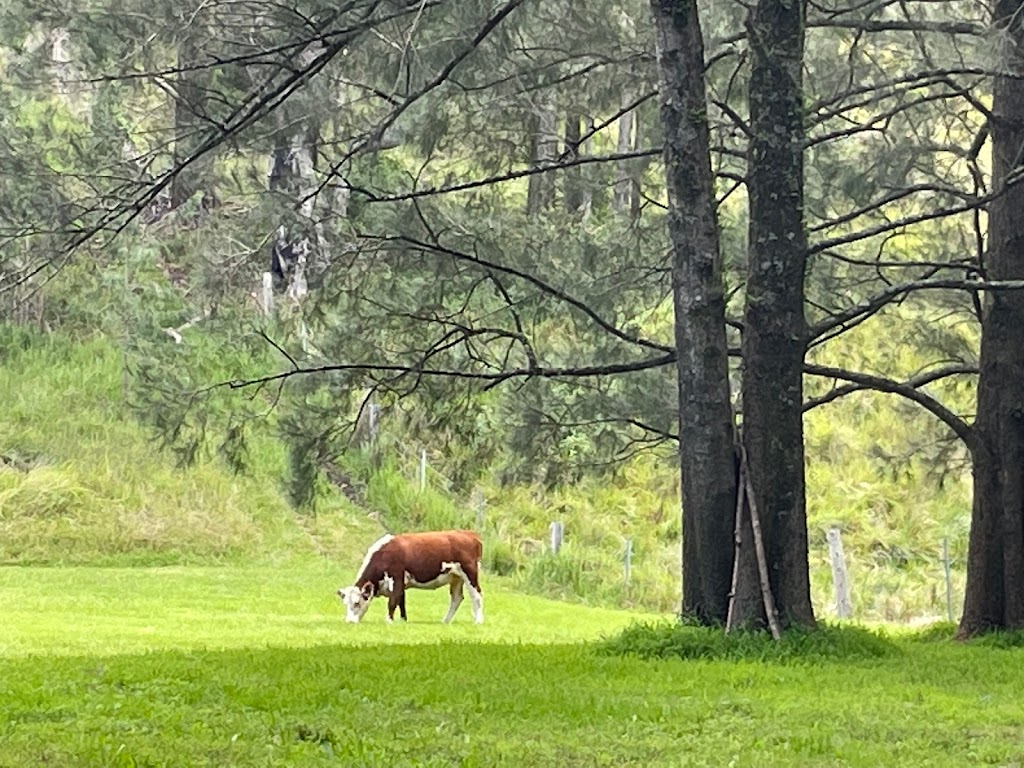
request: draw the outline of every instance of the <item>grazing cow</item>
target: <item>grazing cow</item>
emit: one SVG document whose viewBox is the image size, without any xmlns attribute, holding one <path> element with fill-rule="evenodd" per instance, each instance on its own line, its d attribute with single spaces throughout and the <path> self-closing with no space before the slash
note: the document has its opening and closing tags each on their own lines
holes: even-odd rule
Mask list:
<svg viewBox="0 0 1024 768">
<path fill-rule="evenodd" d="M 345 605 L 347 622 L 359 622 L 365 614 L 372 599 L 378 595 L 388 596 L 388 622 L 393 622 L 395 609 L 399 608 L 402 620 L 406 620 L 405 590 L 409 588 L 435 589 L 448 584 L 450 591 L 450 605 L 443 622 L 450 622 L 463 599 L 463 586 L 469 591 L 475 623 L 483 623 L 483 600 L 478 577 L 482 547 L 480 537 L 472 531 L 456 530 L 385 535 L 370 547 L 358 572 L 354 585 L 341 588 L 337 593 Z"/>
</svg>

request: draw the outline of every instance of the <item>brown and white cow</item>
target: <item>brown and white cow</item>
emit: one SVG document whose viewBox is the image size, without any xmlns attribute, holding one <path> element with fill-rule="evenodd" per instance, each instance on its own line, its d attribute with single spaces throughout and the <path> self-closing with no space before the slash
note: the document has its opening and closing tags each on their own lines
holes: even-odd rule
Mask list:
<svg viewBox="0 0 1024 768">
<path fill-rule="evenodd" d="M 406 620 L 405 591 L 410 588 L 433 589 L 448 585 L 450 589 L 450 605 L 443 622 L 450 622 L 463 599 L 463 586 L 469 591 L 475 623 L 483 622 L 483 599 L 479 581 L 479 574 L 482 545 L 479 535 L 471 531 L 455 530 L 385 535 L 370 547 L 358 572 L 354 585 L 341 588 L 337 593 L 346 607 L 346 620 L 355 623 L 363 618 L 372 599 L 378 595 L 388 596 L 388 622 L 393 621 L 395 609 L 399 607 L 402 620 Z"/>
</svg>

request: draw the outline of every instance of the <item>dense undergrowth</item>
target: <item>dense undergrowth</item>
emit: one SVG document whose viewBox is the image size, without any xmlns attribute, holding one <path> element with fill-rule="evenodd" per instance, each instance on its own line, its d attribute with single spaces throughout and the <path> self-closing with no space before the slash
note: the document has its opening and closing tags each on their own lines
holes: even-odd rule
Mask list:
<svg viewBox="0 0 1024 768">
<path fill-rule="evenodd" d="M 613 637 L 605 638 L 598 647 L 601 652 L 610 655 L 633 656 L 646 659 L 665 658 L 745 660 L 810 663 L 829 660 L 878 658 L 896 655 L 901 651 L 884 633 L 862 627 L 822 624 L 816 630 L 788 629 L 777 642 L 767 632 L 736 632 L 725 634 L 721 629 L 686 625 L 677 621 L 637 622 Z"/>
<path fill-rule="evenodd" d="M 679 495 L 675 460 L 664 454 L 643 454 L 613 473 L 551 488 L 504 484 L 485 470 L 471 483 L 456 483 L 446 477 L 446 445 L 418 445 L 385 428 L 374 451 L 349 451 L 337 466 L 345 488 L 326 483 L 313 509 L 294 509 L 286 500 L 289 453 L 273 433 L 273 412 L 267 412 L 266 429 L 248 434 L 244 470 L 235 473 L 215 448 L 187 468 L 181 468 L 126 405 L 127 383 L 123 351 L 103 336 L 45 335 L 6 326 L 0 340 L 0 390 L 8 394 L 0 422 L 0 563 L 172 564 L 285 559 L 318 555 L 333 557 L 361 552 L 383 527 L 391 531 L 444 527 L 481 527 L 485 540 L 485 568 L 531 593 L 601 604 L 675 611 L 680 596 Z M 902 438 L 890 428 L 898 403 L 863 394 L 808 413 L 808 498 L 813 596 L 820 615 L 832 614 L 832 585 L 824 532 L 832 524 L 842 529 L 857 618 L 897 620 L 945 616 L 945 588 L 939 555 L 942 538 L 948 537 L 953 555 L 954 612 L 959 610 L 968 514 L 966 483 L 958 476 L 931 477 L 928 468 L 936 463 L 923 442 L 935 432 L 920 413 L 898 413 L 910 426 Z M 557 556 L 547 552 L 548 526 L 556 519 L 565 525 L 565 546 Z M 418 479 L 420 447 L 428 451 L 427 487 L 421 490 Z M 625 584 L 624 557 L 627 538 L 633 543 L 630 581 Z M 210 370 L 210 381 L 228 377 L 232 372 Z M 201 333 L 185 342 L 202 347 Z"/>
</svg>

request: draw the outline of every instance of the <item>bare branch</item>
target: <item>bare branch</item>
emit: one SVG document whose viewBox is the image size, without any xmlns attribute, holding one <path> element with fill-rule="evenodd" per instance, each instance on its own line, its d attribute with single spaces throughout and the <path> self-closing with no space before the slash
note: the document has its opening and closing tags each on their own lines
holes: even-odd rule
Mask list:
<svg viewBox="0 0 1024 768">
<path fill-rule="evenodd" d="M 973 204 L 974 200 L 973 196 L 953 187 L 943 186 L 935 184 L 922 183 L 894 190 L 877 199 L 871 201 L 865 205 L 834 218 L 822 222 L 809 228 L 809 232 L 816 233 L 851 221 L 869 213 L 876 212 L 885 206 L 910 196 L 920 193 L 929 192 L 956 197 Z"/>
<path fill-rule="evenodd" d="M 366 197 L 368 203 L 380 203 L 397 202 L 465 191 L 495 184 L 584 165 L 619 162 L 625 160 L 660 156 L 663 150 L 659 147 L 649 149 L 595 156 L 584 156 L 571 159 L 549 161 L 532 167 L 480 179 L 438 187 L 430 187 L 423 189 L 389 195 L 377 195 L 363 188 L 346 185 L 349 189 Z"/>
<path fill-rule="evenodd" d="M 840 19 L 833 18 L 826 20 L 808 20 L 807 27 L 850 29 L 862 32 L 925 32 L 947 34 L 957 34 L 979 36 L 986 34 L 988 30 L 986 26 L 969 22 L 917 21 L 898 20 Z"/>
<path fill-rule="evenodd" d="M 961 363 L 948 365 L 931 371 L 922 373 L 901 383 L 904 386 L 917 389 L 943 379 L 958 375 L 976 375 L 979 371 L 978 366 Z M 857 382 L 850 381 L 846 384 L 834 387 L 825 394 L 806 400 L 802 411 L 806 412 L 858 391 L 873 390 L 872 386 L 865 381 Z"/>
<path fill-rule="evenodd" d="M 326 185 L 328 180 L 338 175 L 340 171 L 351 158 L 367 149 L 377 145 L 381 142 L 386 131 L 410 108 L 422 98 L 446 82 L 454 70 L 477 49 L 482 42 L 517 8 L 526 0 L 508 0 L 492 14 L 467 44 L 447 62 L 435 77 L 408 96 L 375 126 L 373 130 L 347 152 L 344 157 L 333 163 L 325 175 L 325 180 L 318 185 L 296 204 L 300 206 L 321 193 Z"/>
<path fill-rule="evenodd" d="M 302 375 L 337 372 L 386 373 L 422 377 L 437 377 L 485 382 L 492 386 L 513 379 L 546 378 L 589 378 L 638 372 L 675 364 L 675 353 L 633 362 L 563 368 L 542 366 L 522 368 L 498 372 L 468 371 L 428 368 L 397 364 L 373 364 L 369 363 L 329 364 L 318 366 L 293 368 L 285 371 L 252 379 L 236 379 L 223 381 L 200 390 L 195 394 L 200 394 L 220 388 L 241 389 L 279 381 Z"/>
<path fill-rule="evenodd" d="M 876 312 L 881 308 L 899 297 L 913 292 L 925 290 L 961 290 L 974 292 L 1020 290 L 1024 289 L 1024 280 L 1006 281 L 965 280 L 961 279 L 927 279 L 896 285 L 863 302 L 811 326 L 808 338 L 814 340 L 830 331 L 853 321 L 863 315 Z"/>
<path fill-rule="evenodd" d="M 900 395 L 920 405 L 949 427 L 971 449 L 975 440 L 972 429 L 964 420 L 947 408 L 935 398 L 908 383 L 895 381 L 886 377 L 813 364 L 805 364 L 804 370 L 806 374 L 847 381 L 860 385 L 862 388 Z"/>
</svg>

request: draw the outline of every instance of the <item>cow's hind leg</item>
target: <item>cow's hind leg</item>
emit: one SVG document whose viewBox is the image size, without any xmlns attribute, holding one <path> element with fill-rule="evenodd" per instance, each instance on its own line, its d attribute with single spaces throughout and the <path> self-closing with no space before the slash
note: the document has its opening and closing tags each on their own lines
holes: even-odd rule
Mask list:
<svg viewBox="0 0 1024 768">
<path fill-rule="evenodd" d="M 475 622 L 479 624 L 483 622 L 483 598 L 478 579 L 478 563 L 445 563 L 452 573 L 457 575 L 464 581 L 470 597 Z"/>
<path fill-rule="evenodd" d="M 475 562 L 465 564 L 463 570 L 466 575 L 467 587 L 472 605 L 475 622 L 479 624 L 483 623 L 483 597 L 479 582 L 479 563 Z"/>
<path fill-rule="evenodd" d="M 464 598 L 463 593 L 463 579 L 458 576 L 454 576 L 450 586 L 450 605 L 442 623 L 448 623 L 451 621 Z"/>
</svg>

